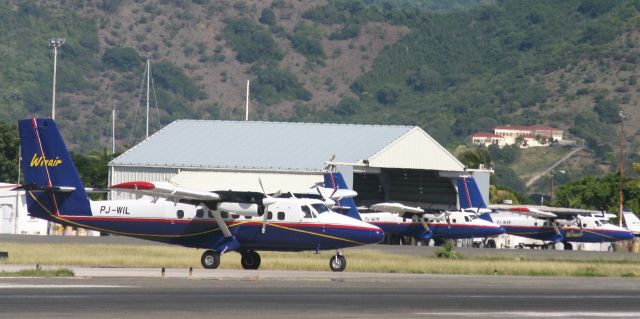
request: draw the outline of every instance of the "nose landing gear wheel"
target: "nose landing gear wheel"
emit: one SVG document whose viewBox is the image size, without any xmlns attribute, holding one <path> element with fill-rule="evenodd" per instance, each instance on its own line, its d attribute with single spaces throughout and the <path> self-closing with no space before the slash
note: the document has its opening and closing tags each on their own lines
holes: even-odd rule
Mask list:
<svg viewBox="0 0 640 319">
<path fill-rule="evenodd" d="M 212 250 L 206 250 L 202 255 L 201 260 L 202 266 L 206 269 L 215 269 L 219 266 L 220 262 L 220 255 L 216 252 Z"/>
<path fill-rule="evenodd" d="M 335 272 L 339 272 L 343 271 L 346 267 L 346 260 L 344 256 L 340 255 L 335 255 L 330 258 L 330 263 L 329 263 L 331 270 Z"/>
<path fill-rule="evenodd" d="M 261 261 L 260 255 L 257 252 L 250 250 L 246 251 L 241 253 L 241 264 L 243 268 L 243 269 L 247 269 L 254 270 L 259 268 Z"/>
</svg>

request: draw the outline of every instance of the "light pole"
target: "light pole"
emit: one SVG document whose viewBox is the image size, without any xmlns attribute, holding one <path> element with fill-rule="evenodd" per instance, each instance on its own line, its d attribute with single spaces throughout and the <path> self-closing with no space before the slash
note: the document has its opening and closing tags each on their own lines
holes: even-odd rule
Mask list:
<svg viewBox="0 0 640 319">
<path fill-rule="evenodd" d="M 56 92 L 56 82 L 57 60 L 57 49 L 63 45 L 66 39 L 62 38 L 51 38 L 50 41 L 49 46 L 53 47 L 54 53 L 54 67 L 53 72 L 52 105 L 52 109 L 51 118 L 55 120 L 55 104 L 56 100 L 55 96 Z"/>
<path fill-rule="evenodd" d="M 623 189 L 624 167 L 624 121 L 626 118 L 626 116 L 622 110 L 619 111 L 620 122 L 621 126 L 620 127 L 620 152 L 619 165 L 620 169 L 619 188 L 619 214 L 618 218 L 619 222 L 619 226 L 622 227 L 623 209 Z"/>
<path fill-rule="evenodd" d="M 551 181 L 550 186 L 551 184 L 550 191 L 550 201 L 549 199 L 550 205 L 553 201 L 554 187 L 554 182 L 556 174 L 556 171 L 555 170 L 551 170 L 550 173 Z M 563 174 L 567 172 L 563 170 L 562 170 L 558 171 L 557 172 Z"/>
</svg>

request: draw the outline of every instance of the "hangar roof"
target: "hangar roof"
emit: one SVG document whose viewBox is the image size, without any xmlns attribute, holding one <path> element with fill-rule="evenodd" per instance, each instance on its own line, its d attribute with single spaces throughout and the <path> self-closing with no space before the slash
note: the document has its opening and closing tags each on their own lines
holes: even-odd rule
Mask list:
<svg viewBox="0 0 640 319">
<path fill-rule="evenodd" d="M 361 163 L 368 161 L 370 167 L 387 167 L 455 171 L 462 171 L 464 166 L 452 155 L 419 127 L 382 125 L 336 124 L 241 121 L 176 120 L 110 162 L 110 166 L 140 166 L 215 169 L 284 171 L 315 172 L 322 170 L 330 156 L 336 154 L 335 160 L 340 162 Z"/>
</svg>

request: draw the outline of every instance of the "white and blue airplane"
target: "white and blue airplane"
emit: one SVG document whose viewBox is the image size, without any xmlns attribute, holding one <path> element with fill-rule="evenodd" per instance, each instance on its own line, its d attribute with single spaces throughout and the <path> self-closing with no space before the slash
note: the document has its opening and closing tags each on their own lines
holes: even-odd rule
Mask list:
<svg viewBox="0 0 640 319">
<path fill-rule="evenodd" d="M 369 209 L 377 212 L 360 214 L 352 197 L 338 200 L 335 209 L 341 209 L 345 211 L 345 215 L 380 227 L 387 234 L 394 234 L 402 236 L 414 237 L 419 240 L 426 241 L 432 238 L 437 241 L 448 239 L 491 237 L 504 233 L 504 228 L 492 222 L 478 218 L 475 212 L 463 211 L 446 211 L 435 214 L 431 213 L 425 213 L 422 208 L 408 206 L 398 203 L 381 203 L 373 205 Z M 348 189 L 343 177 L 338 171 L 325 174 L 325 187 L 329 188 Z"/>
<path fill-rule="evenodd" d="M 593 243 L 618 241 L 633 239 L 633 234 L 625 229 L 608 223 L 608 216 L 599 212 L 582 209 L 524 205 L 505 205 L 499 204 L 487 206 L 480 194 L 472 177 L 468 177 L 467 183 L 470 196 L 465 201 L 461 201 L 461 206 L 467 211 L 475 211 L 481 218 L 501 225 L 507 234 L 519 236 L 548 242 L 547 247 L 554 247 L 556 243 L 563 242 L 565 249 L 569 250 L 573 248 L 570 242 L 589 242 Z"/>
<path fill-rule="evenodd" d="M 118 235 L 128 236 L 206 250 L 202 255 L 201 261 L 204 268 L 213 269 L 219 266 L 221 254 L 233 251 L 241 253 L 241 264 L 244 269 L 258 269 L 261 261 L 258 251 L 305 251 L 336 250 L 336 254 L 330 258 L 330 268 L 334 271 L 343 271 L 346 266 L 346 260 L 342 254 L 342 248 L 378 243 L 384 238 L 384 233 L 379 227 L 335 213 L 329 208 L 337 198 L 355 196 L 355 192 L 317 189 L 319 195 L 302 194 L 298 197 L 292 193 L 270 195 L 258 192 L 240 191 L 202 191 L 185 188 L 166 182 L 129 182 L 111 186 L 113 189 L 154 196 L 158 201 L 123 200 L 93 201 L 89 199 L 73 162 L 55 123 L 52 119 L 25 119 L 18 122 L 21 148 L 21 165 L 24 171 L 24 185 L 19 188 L 25 190 L 28 211 L 31 216 L 68 226 L 80 227 Z"/>
</svg>

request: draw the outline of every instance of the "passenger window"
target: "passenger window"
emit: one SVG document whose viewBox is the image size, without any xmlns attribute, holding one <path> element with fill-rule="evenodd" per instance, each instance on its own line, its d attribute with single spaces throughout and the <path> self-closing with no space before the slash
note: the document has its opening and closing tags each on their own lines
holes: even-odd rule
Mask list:
<svg viewBox="0 0 640 319">
<path fill-rule="evenodd" d="M 326 205 L 318 203 L 310 205 L 316 210 L 318 214 L 321 214 L 329 211 L 329 210 Z"/>
<path fill-rule="evenodd" d="M 221 218 L 226 219 L 230 216 L 229 215 L 227 211 L 221 211 Z"/>
<path fill-rule="evenodd" d="M 273 213 L 270 211 L 268 211 L 267 218 L 268 220 L 272 220 L 273 218 Z"/>
<path fill-rule="evenodd" d="M 452 223 L 456 223 L 456 219 L 452 219 Z"/>
<path fill-rule="evenodd" d="M 312 218 L 312 214 L 310 209 L 309 207 L 305 205 L 306 206 L 301 206 L 301 209 L 304 213 L 304 218 Z"/>
<path fill-rule="evenodd" d="M 585 223 L 583 223 L 583 227 L 587 227 L 587 224 Z"/>
<path fill-rule="evenodd" d="M 196 212 L 196 217 L 198 218 L 202 218 L 204 217 L 204 213 L 203 209 L 197 209 Z"/>
<path fill-rule="evenodd" d="M 177 217 L 178 219 L 182 219 L 184 216 L 184 211 L 182 210 L 177 210 Z"/>
<path fill-rule="evenodd" d="M 245 216 L 245 219 L 252 219 L 252 216 Z"/>
<path fill-rule="evenodd" d="M 536 222 L 534 222 L 534 226 L 538 226 L 538 223 Z"/>
<path fill-rule="evenodd" d="M 235 214 L 231 214 L 231 218 L 234 219 L 238 219 L 239 217 L 239 215 Z"/>
<path fill-rule="evenodd" d="M 285 218 L 285 213 L 283 212 L 278 212 L 277 215 L 278 220 L 284 220 Z"/>
</svg>

